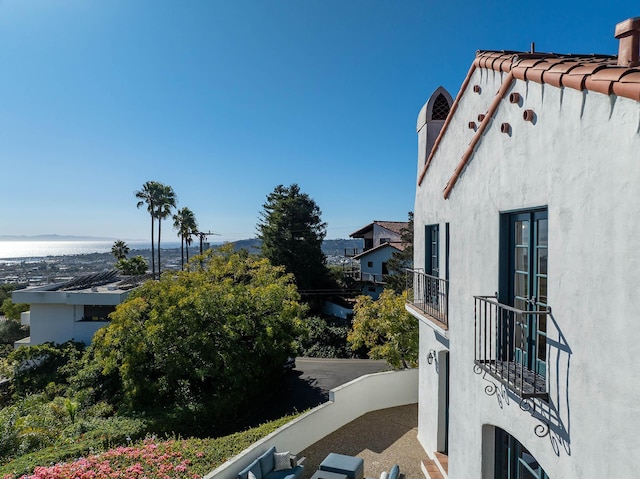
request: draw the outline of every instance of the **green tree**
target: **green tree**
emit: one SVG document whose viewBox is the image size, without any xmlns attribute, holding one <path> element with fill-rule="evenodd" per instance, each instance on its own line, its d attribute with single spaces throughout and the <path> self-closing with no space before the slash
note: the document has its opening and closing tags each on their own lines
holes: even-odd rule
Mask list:
<svg viewBox="0 0 640 479">
<path fill-rule="evenodd" d="M 281 185 L 277 186 L 267 197 L 267 201 L 263 204 L 263 210 L 260 215 L 261 219 L 257 227 L 259 237 L 262 241 L 262 254 L 270 260 L 272 264 L 284 266 L 286 271 L 293 274 L 300 290 L 306 290 L 321 287 L 327 280 L 326 259 L 321 248 L 326 232 L 326 224 L 321 219 L 321 211 L 313 199 L 306 194 L 301 192 L 297 183 L 287 187 Z"/>
<path fill-rule="evenodd" d="M 30 310 L 30 304 L 17 303 L 13 303 L 12 298 L 8 298 L 3 301 L 1 309 L 6 317 L 10 319 L 16 320 L 20 320 L 21 313 Z"/>
<path fill-rule="evenodd" d="M 137 203 L 137 209 L 145 205 L 147 206 L 147 210 L 151 218 L 151 249 L 152 273 L 155 278 L 155 247 L 154 236 L 155 232 L 154 221 L 155 223 L 157 205 L 159 201 L 160 193 L 163 185 L 161 183 L 154 181 L 146 181 L 140 190 L 135 192 L 135 197 L 139 199 Z"/>
<path fill-rule="evenodd" d="M 403 292 L 406 288 L 406 269 L 413 267 L 413 245 L 414 227 L 413 212 L 408 212 L 408 224 L 401 231 L 401 240 L 404 246 L 402 250 L 394 252 L 387 263 L 388 275 L 384 276 L 385 285 L 385 289 L 390 289 L 399 294 Z"/>
<path fill-rule="evenodd" d="M 162 220 L 171 216 L 172 209 L 176 207 L 177 198 L 172 187 L 167 185 L 161 185 L 155 214 L 158 221 L 158 245 L 157 249 L 158 259 L 158 278 L 161 274 L 161 228 Z"/>
<path fill-rule="evenodd" d="M 126 258 L 129 253 L 130 249 L 126 242 L 122 240 L 116 240 L 113 245 L 111 249 L 111 253 L 118 261 Z"/>
<path fill-rule="evenodd" d="M 176 427 L 206 427 L 219 431 L 224 430 L 267 398 L 281 375 L 283 361 L 295 351 L 297 337 L 303 329 L 301 318 L 305 311 L 290 275 L 285 274 L 283 268 L 274 267 L 265 259 L 235 251 L 229 246 L 202 255 L 202 263 L 192 263 L 188 269 L 152 282 L 146 282 L 112 313 L 110 326 L 98 330 L 93 341 L 94 361 L 105 376 L 117 374 L 123 394 L 123 405 L 138 410 L 170 410 L 177 421 Z"/>
<path fill-rule="evenodd" d="M 67 384 L 68 378 L 64 373 L 62 367 L 72 360 L 78 360 L 81 356 L 85 345 L 75 342 L 69 341 L 62 344 L 45 343 L 40 345 L 21 347 L 10 353 L 6 361 L 9 376 L 12 380 L 11 385 L 16 396 L 21 397 L 31 394 L 42 392 L 49 383 Z"/>
<path fill-rule="evenodd" d="M 384 359 L 394 368 L 417 366 L 419 345 L 419 330 L 417 320 L 405 310 L 407 295 L 406 291 L 399 295 L 388 289 L 383 291 L 379 298 L 375 301 L 369 296 L 358 296 L 354 310 L 354 318 L 352 328 L 347 338 L 354 350 L 364 347 L 369 348 L 369 357 L 373 359 Z"/>
<path fill-rule="evenodd" d="M 141 255 L 137 255 L 131 258 L 125 258 L 121 259 L 116 263 L 115 268 L 125 275 L 141 275 L 146 273 L 148 269 L 148 264 L 145 258 Z"/>
<path fill-rule="evenodd" d="M 14 350 L 14 342 L 20 339 L 27 337 L 29 334 L 29 327 L 21 324 L 19 320 L 7 319 L 0 322 L 0 358 L 5 357 L 12 351 Z"/>
<path fill-rule="evenodd" d="M 177 212 L 173 217 L 174 221 L 173 225 L 181 239 L 181 265 L 184 270 L 185 259 L 184 251 L 185 242 L 187 246 L 187 263 L 188 261 L 188 248 L 191 243 L 193 234 L 197 233 L 197 224 L 194 213 L 188 208 L 184 207 Z"/>
</svg>

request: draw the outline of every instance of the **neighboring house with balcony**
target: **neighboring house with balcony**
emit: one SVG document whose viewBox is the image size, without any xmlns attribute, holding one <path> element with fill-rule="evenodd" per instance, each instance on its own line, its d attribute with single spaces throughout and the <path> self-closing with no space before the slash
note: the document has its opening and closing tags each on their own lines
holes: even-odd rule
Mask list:
<svg viewBox="0 0 640 479">
<path fill-rule="evenodd" d="M 418 438 L 425 450 L 424 471 L 432 479 L 442 476 L 454 479 L 636 478 L 639 457 L 640 335 L 637 319 L 640 308 L 640 222 L 636 220 L 640 196 L 640 17 L 617 24 L 614 34 L 619 40 L 619 56 L 479 51 L 435 142 L 429 142 L 429 118 L 421 113 L 418 123 L 418 176 L 415 210 L 413 289 L 406 309 L 420 321 L 420 361 Z"/>
<path fill-rule="evenodd" d="M 16 342 L 14 347 L 42 344 L 46 342 L 62 343 L 71 340 L 88 344 L 97 330 L 109 323 L 108 315 L 115 310 L 116 306 L 124 301 L 133 289 L 150 277 L 149 275 L 133 276 L 120 276 L 114 271 L 78 277 L 66 282 L 26 288 L 12 292 L 13 303 L 26 303 L 30 305 L 30 311 L 21 314 L 21 323 L 30 326 L 30 336 Z"/>
<path fill-rule="evenodd" d="M 408 222 L 384 221 L 375 221 L 351 234 L 350 238 L 361 238 L 364 242 L 363 252 L 354 251 L 353 259 L 359 261 L 360 269 L 357 277 L 362 285 L 362 293 L 377 299 L 384 288 L 384 275 L 388 275 L 387 263 L 394 253 L 401 251 L 404 247 L 401 236 L 402 229 L 408 227 Z"/>
</svg>

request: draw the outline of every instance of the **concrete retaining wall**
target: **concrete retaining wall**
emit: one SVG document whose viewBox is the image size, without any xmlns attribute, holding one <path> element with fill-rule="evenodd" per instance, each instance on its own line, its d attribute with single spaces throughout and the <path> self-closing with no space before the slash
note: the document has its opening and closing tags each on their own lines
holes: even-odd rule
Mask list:
<svg viewBox="0 0 640 479">
<path fill-rule="evenodd" d="M 277 451 L 289 451 L 296 454 L 348 423 L 369 412 L 382 409 L 417 403 L 418 399 L 418 368 L 399 371 L 390 371 L 363 376 L 330 391 L 330 400 L 290 422 L 254 444 L 207 475 L 203 479 L 234 479 L 240 471 L 271 446 L 276 446 Z"/>
</svg>

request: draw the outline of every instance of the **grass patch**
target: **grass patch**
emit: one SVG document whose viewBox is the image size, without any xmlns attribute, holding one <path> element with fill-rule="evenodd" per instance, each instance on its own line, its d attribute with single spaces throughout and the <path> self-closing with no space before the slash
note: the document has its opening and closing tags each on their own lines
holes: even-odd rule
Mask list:
<svg viewBox="0 0 640 479">
<path fill-rule="evenodd" d="M 83 471 L 92 471 L 96 479 L 102 478 L 157 477 L 185 478 L 201 477 L 251 445 L 301 414 L 301 413 L 286 416 L 247 430 L 218 438 L 192 439 L 175 438 L 167 440 L 148 438 L 130 446 L 121 446 L 102 452 L 91 450 L 89 443 L 84 444 L 81 440 L 67 446 L 50 447 L 19 457 L 0 467 L 0 476 L 4 479 L 12 479 L 32 474 L 37 478 L 59 479 L 82 476 Z"/>
</svg>

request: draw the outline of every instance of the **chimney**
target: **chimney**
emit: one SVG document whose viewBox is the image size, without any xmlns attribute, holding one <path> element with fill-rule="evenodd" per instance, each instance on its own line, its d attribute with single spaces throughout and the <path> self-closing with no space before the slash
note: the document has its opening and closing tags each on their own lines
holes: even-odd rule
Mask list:
<svg viewBox="0 0 640 479">
<path fill-rule="evenodd" d="M 618 66 L 632 67 L 640 65 L 640 17 L 633 17 L 617 24 L 615 30 L 615 38 L 619 40 Z"/>
</svg>

